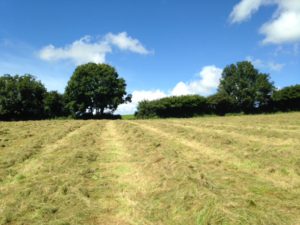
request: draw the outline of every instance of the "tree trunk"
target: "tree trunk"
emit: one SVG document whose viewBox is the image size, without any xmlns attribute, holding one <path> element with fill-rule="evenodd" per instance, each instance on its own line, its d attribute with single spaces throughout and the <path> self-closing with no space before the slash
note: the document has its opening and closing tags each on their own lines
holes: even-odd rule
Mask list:
<svg viewBox="0 0 300 225">
<path fill-rule="evenodd" d="M 104 108 L 100 108 L 100 115 L 103 115 L 104 113 Z"/>
</svg>

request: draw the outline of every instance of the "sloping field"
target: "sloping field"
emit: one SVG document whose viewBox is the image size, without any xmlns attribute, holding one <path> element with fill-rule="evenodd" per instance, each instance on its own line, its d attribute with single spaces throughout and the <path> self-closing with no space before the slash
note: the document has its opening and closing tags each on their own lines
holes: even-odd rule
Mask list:
<svg viewBox="0 0 300 225">
<path fill-rule="evenodd" d="M 218 224 L 300 224 L 300 113 L 254 116 L 211 117 L 188 119 L 104 121 L 48 121 L 0 123 L 0 224 L 58 224 L 62 225 L 71 224 L 159 225 Z"/>
</svg>

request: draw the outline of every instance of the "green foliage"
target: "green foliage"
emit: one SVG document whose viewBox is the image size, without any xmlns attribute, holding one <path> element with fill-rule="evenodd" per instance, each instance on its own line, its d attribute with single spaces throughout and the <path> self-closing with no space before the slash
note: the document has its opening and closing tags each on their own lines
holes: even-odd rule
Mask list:
<svg viewBox="0 0 300 225">
<path fill-rule="evenodd" d="M 272 95 L 275 89 L 273 84 L 269 79 L 269 75 L 258 72 L 250 62 L 244 61 L 226 67 L 223 72 L 218 91 L 215 95 L 210 96 L 206 99 L 199 96 L 193 96 L 171 97 L 153 101 L 144 101 L 139 103 L 136 115 L 140 118 L 157 117 L 190 117 L 195 115 L 199 115 L 207 113 L 222 115 L 229 113 L 243 112 L 248 113 L 267 112 L 272 111 Z"/>
<path fill-rule="evenodd" d="M 89 63 L 77 67 L 71 78 L 68 83 L 66 88 L 65 95 L 67 103 L 67 107 L 74 115 L 79 112 L 80 113 L 85 113 L 87 109 L 90 112 L 96 111 L 97 114 L 103 115 L 104 110 L 112 112 L 116 110 L 118 105 L 131 100 L 131 96 L 126 94 L 126 84 L 124 78 L 119 78 L 118 74 L 114 68 L 106 64 L 101 64 Z"/>
<path fill-rule="evenodd" d="M 218 93 L 217 93 L 208 97 L 207 99 L 209 107 L 211 113 L 219 115 L 224 115 L 227 113 L 232 113 L 236 112 L 236 108 L 234 104 L 234 99 L 228 95 L 220 92 Z"/>
<path fill-rule="evenodd" d="M 114 68 L 105 64 L 98 64 L 90 63 L 78 67 L 75 71 L 68 84 L 65 95 L 60 94 L 56 91 L 47 92 L 43 84 L 35 79 L 32 75 L 26 74 L 22 76 L 16 75 L 17 76 L 5 75 L 0 77 L 0 120 L 24 120 L 33 119 L 54 118 L 71 115 L 78 113 L 85 119 L 96 118 L 119 119 L 121 116 L 114 116 L 110 114 L 104 114 L 104 110 L 111 113 L 116 109 L 119 104 L 131 101 L 131 95 L 126 95 L 126 84 L 124 79 L 120 78 Z M 97 112 L 96 117 L 91 113 L 95 111 Z M 89 110 L 89 114 L 85 113 Z"/>
<path fill-rule="evenodd" d="M 32 75 L 26 74 L 22 76 L 16 75 L 15 76 L 7 75 L 0 77 L 0 119 L 37 119 L 43 117 L 44 109 L 43 105 L 44 97 L 46 93 L 46 89 L 42 83 L 38 81 Z"/>
<path fill-rule="evenodd" d="M 272 82 L 269 81 L 269 75 L 260 73 L 254 67 L 251 63 L 247 61 L 243 61 L 236 64 L 232 64 L 226 67 L 223 71 L 221 81 L 219 87 L 219 92 L 225 93 L 233 99 L 236 106 L 238 110 L 248 113 L 256 112 L 257 110 L 264 109 L 269 105 L 271 98 L 272 93 L 275 89 Z"/>
<path fill-rule="evenodd" d="M 43 84 L 30 74 L 19 76 L 4 75 L 0 77 L 0 120 L 23 120 L 34 119 L 55 118 L 67 116 L 85 119 L 121 119 L 121 116 L 112 114 L 120 104 L 130 102 L 132 96 L 126 94 L 126 84 L 124 79 L 120 77 L 114 68 L 106 64 L 101 64 L 89 63 L 77 67 L 69 81 L 64 94 L 61 94 L 56 91 L 47 92 Z M 177 117 L 189 117 L 206 114 L 211 114 L 224 115 L 228 113 L 256 113 L 282 111 L 300 110 L 300 85 L 290 86 L 276 92 L 274 86 L 270 80 L 269 75 L 261 73 L 249 62 L 243 61 L 228 66 L 224 69 L 217 93 L 206 98 L 196 95 L 181 96 L 177 97 L 174 96 L 152 101 L 143 101 L 139 103 L 136 114 L 136 118 Z M 132 119 L 135 116 L 122 118 Z"/>
<path fill-rule="evenodd" d="M 56 91 L 51 91 L 47 93 L 44 100 L 44 104 L 45 114 L 48 118 L 52 118 L 59 117 L 66 115 L 65 113 L 64 106 L 64 96 Z"/>
<path fill-rule="evenodd" d="M 189 117 L 197 115 L 201 115 L 208 112 L 208 108 L 206 99 L 204 97 L 196 95 L 188 95 L 186 96 L 174 96 L 152 101 L 143 101 L 139 103 L 136 114 L 137 118 L 143 118 L 164 117 L 162 118 L 171 117 Z"/>
<path fill-rule="evenodd" d="M 300 110 L 300 85 L 295 85 L 293 86 L 289 86 L 275 92 L 273 96 L 273 100 L 275 109 L 282 111 Z"/>
</svg>

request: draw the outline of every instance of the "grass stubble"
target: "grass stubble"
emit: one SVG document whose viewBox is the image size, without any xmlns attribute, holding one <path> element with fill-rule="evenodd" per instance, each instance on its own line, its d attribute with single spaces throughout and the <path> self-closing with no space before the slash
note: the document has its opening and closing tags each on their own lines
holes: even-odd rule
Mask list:
<svg viewBox="0 0 300 225">
<path fill-rule="evenodd" d="M 0 123 L 0 224 L 104 224 L 136 225 L 145 224 L 202 224 L 300 224 L 300 113 L 250 116 L 213 117 L 186 119 L 105 121 L 44 121 Z"/>
</svg>

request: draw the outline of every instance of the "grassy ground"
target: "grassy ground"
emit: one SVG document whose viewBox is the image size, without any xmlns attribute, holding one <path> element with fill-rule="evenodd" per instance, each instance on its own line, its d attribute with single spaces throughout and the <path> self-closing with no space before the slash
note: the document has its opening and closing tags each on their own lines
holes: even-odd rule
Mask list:
<svg viewBox="0 0 300 225">
<path fill-rule="evenodd" d="M 98 121 L 49 121 L 0 123 L 0 224 L 101 224 L 138 225 L 227 224 L 300 224 L 300 113 L 252 116 L 212 117 L 186 119 L 148 120 Z"/>
<path fill-rule="evenodd" d="M 135 116 L 133 115 L 122 115 L 122 119 L 125 120 L 131 120 L 135 119 Z"/>
</svg>

